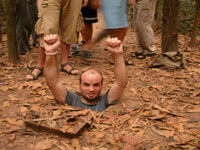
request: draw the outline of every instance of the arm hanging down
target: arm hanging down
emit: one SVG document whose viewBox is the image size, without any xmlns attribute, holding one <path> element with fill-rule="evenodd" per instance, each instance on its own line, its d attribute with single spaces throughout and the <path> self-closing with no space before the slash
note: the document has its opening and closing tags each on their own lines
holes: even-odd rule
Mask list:
<svg viewBox="0 0 200 150">
<path fill-rule="evenodd" d="M 59 83 L 58 76 L 57 58 L 58 47 L 59 48 L 61 43 L 59 39 L 59 36 L 55 34 L 55 35 L 50 34 L 45 37 L 44 38 L 44 45 L 46 56 L 45 72 L 45 76 L 46 82 L 52 93 L 57 101 L 62 104 L 65 104 L 65 98 L 67 95 L 67 90 L 65 86 L 60 82 Z"/>
<path fill-rule="evenodd" d="M 120 99 L 122 96 L 125 88 L 127 84 L 127 76 L 126 67 L 124 62 L 123 53 L 123 48 L 122 43 L 118 38 L 114 38 L 110 39 L 110 38 L 106 41 L 107 45 L 106 49 L 111 52 L 114 63 L 114 67 L 115 81 L 110 90 L 108 94 L 109 105 L 116 101 Z"/>
</svg>

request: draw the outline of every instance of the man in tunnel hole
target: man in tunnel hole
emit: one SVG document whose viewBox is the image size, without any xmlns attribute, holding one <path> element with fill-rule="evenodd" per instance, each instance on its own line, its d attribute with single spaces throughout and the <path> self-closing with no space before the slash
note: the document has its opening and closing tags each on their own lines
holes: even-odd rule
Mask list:
<svg viewBox="0 0 200 150">
<path fill-rule="evenodd" d="M 103 77 L 101 73 L 97 69 L 91 68 L 86 70 L 81 73 L 80 78 L 79 87 L 81 92 L 81 96 L 78 95 L 67 90 L 67 88 L 59 81 L 58 77 L 57 58 L 57 51 L 60 46 L 60 42 L 58 34 L 49 34 L 44 39 L 44 45 L 46 56 L 45 76 L 47 85 L 48 85 L 57 102 L 68 105 L 86 109 L 90 109 L 96 111 L 102 112 L 112 104 L 113 104 L 122 97 L 125 88 L 127 84 L 127 74 L 123 56 L 123 49 L 122 42 L 116 38 L 108 38 L 106 42 L 107 47 L 106 48 L 111 54 L 113 58 L 114 62 L 114 70 L 115 80 L 113 84 L 109 90 L 105 94 L 101 95 L 101 92 L 103 88 Z"/>
</svg>

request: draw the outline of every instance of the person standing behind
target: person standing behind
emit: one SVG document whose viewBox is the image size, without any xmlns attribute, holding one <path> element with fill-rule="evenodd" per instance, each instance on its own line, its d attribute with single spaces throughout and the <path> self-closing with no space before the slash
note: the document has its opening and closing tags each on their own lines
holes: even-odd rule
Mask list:
<svg viewBox="0 0 200 150">
<path fill-rule="evenodd" d="M 68 57 L 70 49 L 70 45 L 76 43 L 77 41 L 77 32 L 78 32 L 82 29 L 83 19 L 82 21 L 81 10 L 82 6 L 87 6 L 89 0 L 39 0 L 38 5 L 38 9 L 39 13 L 38 16 L 38 20 L 35 27 L 37 33 L 40 37 L 39 38 L 39 55 L 36 67 L 32 69 L 30 73 L 26 76 L 26 80 L 30 81 L 31 80 L 36 80 L 39 76 L 43 74 L 43 70 L 46 58 L 44 46 L 44 39 L 43 39 L 46 35 L 53 34 L 59 34 L 61 41 L 61 71 L 65 72 L 71 75 L 76 75 L 78 74 L 78 70 L 72 66 L 69 62 Z"/>
<path fill-rule="evenodd" d="M 132 56 L 137 58 L 138 59 L 143 59 L 147 57 L 145 56 L 151 56 L 156 55 L 157 50 L 154 44 L 154 39 L 153 35 L 154 33 L 152 29 L 152 25 L 154 18 L 155 10 L 156 0 L 136 0 L 136 6 L 135 6 L 133 14 L 134 14 L 134 23 L 136 31 L 137 38 L 136 40 L 136 44 L 137 44 L 139 48 L 139 52 L 133 53 L 133 55 Z"/>
<path fill-rule="evenodd" d="M 31 22 L 32 22 L 31 25 L 32 23 L 31 29 L 32 27 L 32 34 L 31 32 L 32 36 L 33 41 L 32 46 L 36 47 L 37 46 L 37 42 L 38 36 L 35 30 L 35 25 L 38 19 L 38 10 L 36 2 L 36 0 L 27 0 L 28 2 L 30 12 Z"/>
<path fill-rule="evenodd" d="M 34 26 L 36 22 L 37 12 L 38 14 L 37 9 L 36 0 L 17 0 L 16 3 L 16 28 L 17 44 L 17 48 L 18 50 L 20 55 L 24 55 L 30 51 L 31 49 L 29 41 L 30 37 L 30 36 L 34 30 Z"/>
<path fill-rule="evenodd" d="M 97 11 L 97 9 L 91 8 L 93 7 L 89 4 L 93 2 L 93 0 L 89 0 L 89 2 L 87 6 L 86 7 L 82 7 L 81 11 L 83 18 L 84 23 L 83 28 L 80 33 L 81 33 L 82 37 L 82 40 L 80 45 L 78 45 L 78 43 L 73 45 L 69 55 L 69 57 L 72 57 L 80 53 L 80 50 L 81 49 L 82 53 L 83 51 L 83 55 L 80 55 L 85 59 L 90 59 L 94 57 L 94 55 L 90 52 L 90 48 L 89 45 L 90 44 L 92 40 L 93 30 L 93 23 L 94 23 L 98 22 Z M 82 47 L 79 50 L 79 46 L 81 46 Z"/>
<path fill-rule="evenodd" d="M 128 4 L 129 2 L 131 6 L 129 7 L 133 7 L 135 4 L 135 0 L 101 0 L 101 4 L 100 9 L 102 11 L 106 25 L 106 31 L 111 38 L 117 37 L 119 40 L 123 42 L 128 29 L 128 17 L 127 19 L 128 11 Z M 130 61 L 125 61 L 125 64 L 127 65 L 131 65 L 133 64 L 128 62 Z M 99 41 L 98 39 L 95 40 Z"/>
<path fill-rule="evenodd" d="M 112 37 L 117 37 L 119 40 L 123 42 L 125 36 L 128 29 L 128 21 L 127 17 L 128 5 L 128 0 L 101 0 L 101 4 L 100 9 L 102 12 L 105 20 L 106 26 L 107 31 L 108 29 L 108 33 L 112 39 Z"/>
</svg>

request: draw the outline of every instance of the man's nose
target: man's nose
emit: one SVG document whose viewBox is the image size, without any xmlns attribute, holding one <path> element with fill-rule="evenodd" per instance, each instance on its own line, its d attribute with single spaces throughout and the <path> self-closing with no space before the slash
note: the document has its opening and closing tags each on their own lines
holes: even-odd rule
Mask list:
<svg viewBox="0 0 200 150">
<path fill-rule="evenodd" d="M 89 89 L 90 91 L 94 91 L 94 87 L 92 86 L 90 86 Z"/>
</svg>

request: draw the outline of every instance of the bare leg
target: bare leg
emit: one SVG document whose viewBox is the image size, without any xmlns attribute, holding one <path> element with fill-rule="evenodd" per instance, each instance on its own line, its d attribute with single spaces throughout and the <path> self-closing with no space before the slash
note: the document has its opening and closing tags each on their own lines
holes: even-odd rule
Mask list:
<svg viewBox="0 0 200 150">
<path fill-rule="evenodd" d="M 61 55 L 62 59 L 62 63 L 61 61 L 62 64 L 68 63 L 68 57 L 70 49 L 70 45 L 63 42 L 61 42 L 61 51 L 62 57 Z M 63 69 L 69 72 L 70 68 L 71 69 L 73 68 L 69 65 L 68 65 L 63 68 Z M 75 74 L 79 73 L 78 72 L 78 70 L 74 70 L 70 73 Z"/>
<path fill-rule="evenodd" d="M 88 51 L 90 50 L 91 46 L 90 45 L 92 40 L 93 28 L 92 23 L 84 23 L 85 28 L 83 29 L 85 30 L 82 35 L 84 40 L 82 41 L 85 41 L 86 44 L 82 46 L 82 49 Z"/>
<path fill-rule="evenodd" d="M 83 27 L 81 31 L 82 39 L 82 41 L 86 41 L 85 36 L 85 24 L 83 22 Z"/>
<path fill-rule="evenodd" d="M 116 29 L 108 29 L 108 32 L 111 38 L 115 38 L 116 37 L 123 42 L 128 29 L 128 27 L 124 28 Z"/>
<path fill-rule="evenodd" d="M 44 68 L 44 64 L 46 59 L 46 56 L 45 51 L 43 47 L 39 46 L 39 51 L 37 65 L 35 66 L 42 68 Z M 37 76 L 42 72 L 40 70 L 36 69 L 35 69 L 31 72 L 36 76 Z M 26 79 L 33 79 L 33 76 L 29 75 L 28 76 L 27 74 Z"/>
<path fill-rule="evenodd" d="M 91 23 L 85 23 L 85 39 L 86 43 L 90 43 L 92 39 L 93 31 L 93 27 Z"/>
<path fill-rule="evenodd" d="M 111 38 L 115 38 L 116 37 L 123 42 L 128 29 L 128 27 L 124 28 L 116 29 L 108 29 L 108 34 L 109 34 Z M 127 61 L 125 61 L 126 65 L 130 63 Z M 113 60 L 110 61 L 113 62 Z M 132 64 L 131 62 L 130 64 Z"/>
</svg>

